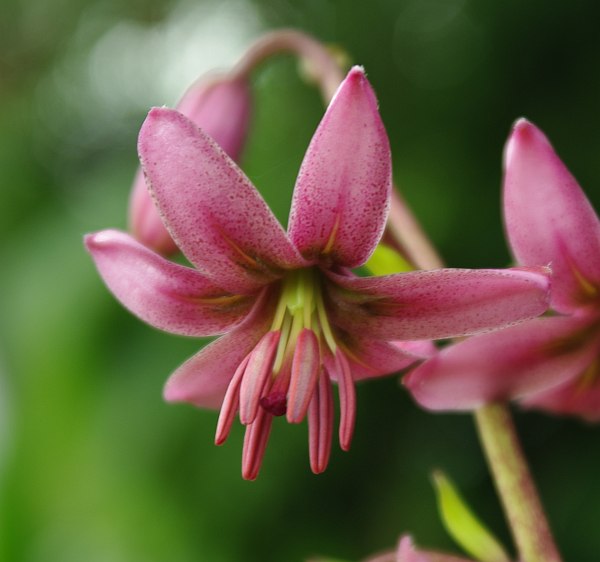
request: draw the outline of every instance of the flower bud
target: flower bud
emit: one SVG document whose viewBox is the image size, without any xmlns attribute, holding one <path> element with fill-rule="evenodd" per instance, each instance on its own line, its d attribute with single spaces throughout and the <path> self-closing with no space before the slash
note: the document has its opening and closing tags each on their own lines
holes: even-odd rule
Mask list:
<svg viewBox="0 0 600 562">
<path fill-rule="evenodd" d="M 213 138 L 233 160 L 238 160 L 247 134 L 251 109 L 251 95 L 249 83 L 242 78 L 236 79 L 211 77 L 200 79 L 189 88 L 177 105 L 176 109 L 189 118 Z M 165 228 L 147 189 L 141 168 L 139 168 L 134 179 L 129 208 L 129 219 L 130 229 L 135 237 L 145 245 L 164 255 L 172 254 L 178 251 L 174 242 Z"/>
</svg>

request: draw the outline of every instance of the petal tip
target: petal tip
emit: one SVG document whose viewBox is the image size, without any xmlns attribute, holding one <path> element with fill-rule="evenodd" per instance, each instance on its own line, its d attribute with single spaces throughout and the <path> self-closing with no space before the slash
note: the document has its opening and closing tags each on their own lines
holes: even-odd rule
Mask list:
<svg viewBox="0 0 600 562">
<path fill-rule="evenodd" d="M 170 378 L 165 384 L 163 390 L 163 398 L 166 402 L 171 403 L 184 402 L 189 400 L 178 386 L 172 383 Z"/>
<path fill-rule="evenodd" d="M 114 241 L 117 236 L 118 238 L 118 231 L 112 230 L 104 230 L 84 235 L 84 244 L 89 253 L 93 253 L 94 250 L 99 250 L 107 246 Z"/>
<path fill-rule="evenodd" d="M 351 78 L 358 79 L 365 79 L 366 77 L 366 73 L 364 67 L 361 65 L 354 65 L 350 70 L 347 75 L 347 79 Z"/>
<path fill-rule="evenodd" d="M 505 165 L 508 166 L 518 152 L 533 148 L 537 145 L 541 148 L 544 144 L 547 148 L 550 144 L 546 137 L 538 127 L 522 116 L 514 122 L 511 133 L 505 149 Z"/>
</svg>

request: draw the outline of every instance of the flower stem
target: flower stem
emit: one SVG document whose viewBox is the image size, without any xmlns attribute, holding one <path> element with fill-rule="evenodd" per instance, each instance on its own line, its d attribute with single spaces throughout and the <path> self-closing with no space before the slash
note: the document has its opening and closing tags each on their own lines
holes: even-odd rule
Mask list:
<svg viewBox="0 0 600 562">
<path fill-rule="evenodd" d="M 499 403 L 484 405 L 474 413 L 480 438 L 500 496 L 519 555 L 520 562 L 562 562 L 553 538 L 534 483 L 520 445 L 509 409 L 506 405 Z"/>
<path fill-rule="evenodd" d="M 387 232 L 394 242 L 396 247 L 419 269 L 429 270 L 443 268 L 443 261 L 424 232 L 421 226 L 399 192 L 394 185 L 392 192 L 390 211 L 387 224 Z"/>
<path fill-rule="evenodd" d="M 268 33 L 261 37 L 249 48 L 233 70 L 231 75 L 246 77 L 260 64 L 275 54 L 290 52 L 307 61 L 312 69 L 324 100 L 328 103 L 344 78 L 344 74 L 337 62 L 324 45 L 307 34 L 291 29 L 283 29 Z"/>
</svg>

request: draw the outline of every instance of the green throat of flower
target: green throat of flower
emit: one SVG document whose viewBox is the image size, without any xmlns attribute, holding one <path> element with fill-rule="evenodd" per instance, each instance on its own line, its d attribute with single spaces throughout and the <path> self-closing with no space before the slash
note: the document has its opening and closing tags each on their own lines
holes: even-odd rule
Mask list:
<svg viewBox="0 0 600 562">
<path fill-rule="evenodd" d="M 334 355 L 337 347 L 333 333 L 327 317 L 323 299 L 321 273 L 315 268 L 306 268 L 290 272 L 283 280 L 280 297 L 270 331 L 276 331 L 281 333 L 272 370 L 274 378 L 280 372 L 285 360 L 293 356 L 298 337 L 303 329 L 312 330 L 319 341 L 324 343 Z"/>
</svg>

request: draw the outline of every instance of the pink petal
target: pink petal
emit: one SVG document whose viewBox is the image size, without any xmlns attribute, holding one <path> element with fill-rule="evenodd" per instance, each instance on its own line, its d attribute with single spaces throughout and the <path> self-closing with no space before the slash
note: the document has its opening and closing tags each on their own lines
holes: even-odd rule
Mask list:
<svg viewBox="0 0 600 562">
<path fill-rule="evenodd" d="M 178 252 L 178 248 L 163 224 L 156 207 L 149 193 L 142 168 L 140 166 L 136 173 L 133 184 L 129 205 L 129 228 L 136 239 L 149 248 L 163 255 L 168 256 Z"/>
<path fill-rule="evenodd" d="M 414 342 L 388 342 L 343 333 L 339 333 L 338 340 L 349 362 L 353 380 L 355 381 L 393 374 L 423 359 L 425 356 L 414 352 L 409 344 Z M 420 351 L 424 351 L 419 347 L 415 346 Z"/>
<path fill-rule="evenodd" d="M 244 80 L 232 80 L 222 77 L 202 77 L 190 87 L 178 104 L 177 110 L 186 116 L 215 140 L 232 159 L 238 160 L 248 129 L 251 106 L 251 94 L 249 84 Z M 129 209 L 131 229 L 135 237 L 145 245 L 164 255 L 176 253 L 178 249 L 164 226 L 147 188 L 141 167 L 139 168 L 134 181 Z"/>
<path fill-rule="evenodd" d="M 431 562 L 429 557 L 423 553 L 418 552 L 413 543 L 412 539 L 408 536 L 401 537 L 398 547 L 397 558 L 397 562 Z"/>
<path fill-rule="evenodd" d="M 291 238 L 306 258 L 351 267 L 355 267 L 366 262 L 382 235 L 388 211 L 391 188 L 391 159 L 388 139 L 377 109 L 377 99 L 361 67 L 354 67 L 340 86 L 318 128 L 305 155 L 294 192 L 288 230 Z"/>
<path fill-rule="evenodd" d="M 586 366 L 571 380 L 559 386 L 538 394 L 534 394 L 524 398 L 521 402 L 525 407 L 539 409 L 558 414 L 566 414 L 578 416 L 589 422 L 600 422 L 600 366 L 597 359 L 599 350 L 597 350 L 595 358 Z"/>
<path fill-rule="evenodd" d="M 248 133 L 252 107 L 252 95 L 250 85 L 245 79 L 230 79 L 226 77 L 207 76 L 200 79 L 188 89 L 179 102 L 176 109 L 205 131 L 233 160 L 238 160 Z"/>
<path fill-rule="evenodd" d="M 302 266 L 304 262 L 258 192 L 243 173 L 218 145 L 188 119 L 178 112 L 164 108 L 153 108 L 141 129 L 138 147 L 150 189 L 168 228 L 178 246 L 192 263 L 222 286 L 235 292 L 249 292 L 281 276 L 285 269 Z"/>
<path fill-rule="evenodd" d="M 268 329 L 272 318 L 272 303 L 266 304 L 264 296 L 257 303 L 245 321 L 236 328 L 208 345 L 178 368 L 169 378 L 164 389 L 164 399 L 170 402 L 188 402 L 199 407 L 219 409 L 232 378 L 237 369 Z"/>
<path fill-rule="evenodd" d="M 527 270 L 517 268 L 504 270 L 482 270 L 448 269 L 404 273 L 377 277 L 361 278 L 342 275 L 328 274 L 333 283 L 326 284 L 332 302 L 328 312 L 334 323 L 347 332 L 374 339 L 394 340 L 437 339 L 472 334 L 506 326 L 539 315 L 547 309 L 549 282 L 546 268 L 531 268 Z"/>
<path fill-rule="evenodd" d="M 448 347 L 412 371 L 403 381 L 419 404 L 426 408 L 434 410 L 472 410 L 486 403 L 511 399 L 551 388 L 579 374 L 597 353 L 597 344 L 590 345 L 587 322 L 573 317 L 546 317 L 529 321 L 507 329 L 474 337 Z"/>
<path fill-rule="evenodd" d="M 597 299 L 600 291 L 600 221 L 575 179 L 563 164 L 542 132 L 522 118 L 515 125 L 505 150 L 504 208 L 507 235 L 518 263 L 526 265 L 546 265 L 550 262 L 553 272 L 552 304 L 557 310 L 568 311 L 592 299 Z"/>
<path fill-rule="evenodd" d="M 170 262 L 148 249 L 125 233 L 114 230 L 108 230 L 85 236 L 85 243 L 106 285 L 122 304 L 141 319 L 155 327 L 169 332 L 192 336 L 203 336 L 223 333 L 241 321 L 249 311 L 255 298 L 232 294 L 215 285 L 196 270 Z"/>
</svg>

